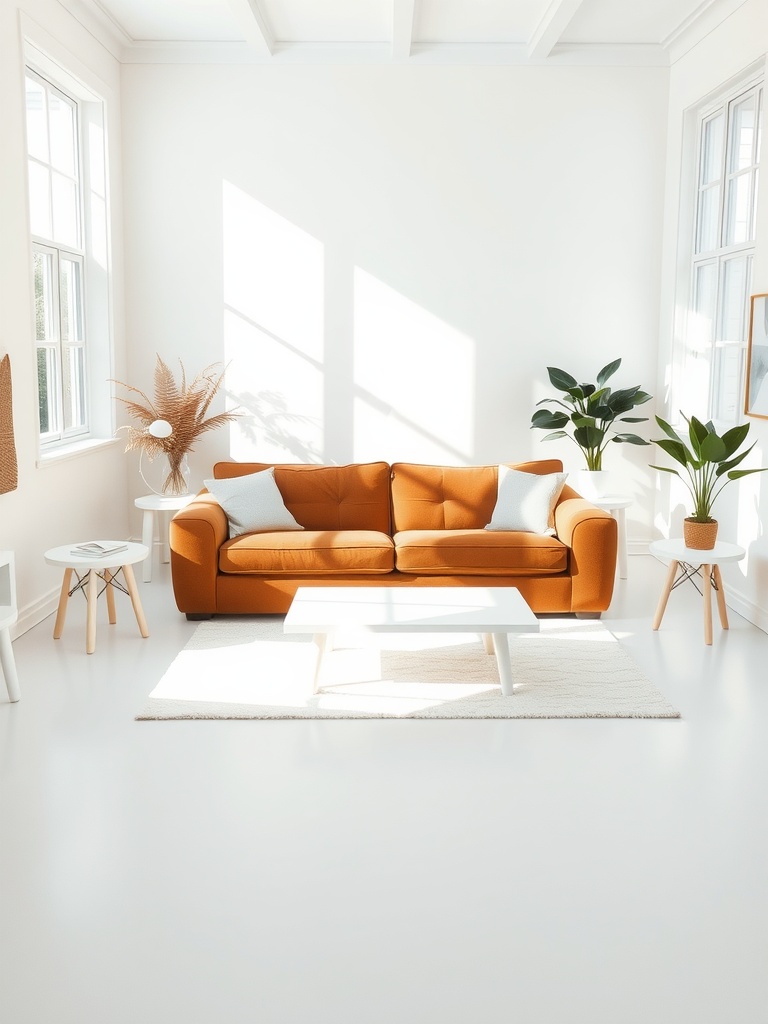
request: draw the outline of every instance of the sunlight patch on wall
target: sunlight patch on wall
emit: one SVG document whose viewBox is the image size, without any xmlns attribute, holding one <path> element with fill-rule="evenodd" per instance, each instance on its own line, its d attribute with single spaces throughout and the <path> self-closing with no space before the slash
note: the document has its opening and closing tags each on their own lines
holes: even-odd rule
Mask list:
<svg viewBox="0 0 768 1024">
<path fill-rule="evenodd" d="M 472 461 L 474 442 L 475 348 L 473 340 L 360 268 L 354 268 L 354 459 L 361 461 L 376 459 L 415 461 L 429 463 L 466 464 Z"/>
<path fill-rule="evenodd" d="M 223 279 L 225 360 L 230 364 L 227 377 L 229 397 L 244 413 L 231 430 L 230 455 L 235 460 L 284 461 L 321 461 L 323 449 L 324 257 L 323 244 L 228 181 L 223 184 Z"/>
</svg>

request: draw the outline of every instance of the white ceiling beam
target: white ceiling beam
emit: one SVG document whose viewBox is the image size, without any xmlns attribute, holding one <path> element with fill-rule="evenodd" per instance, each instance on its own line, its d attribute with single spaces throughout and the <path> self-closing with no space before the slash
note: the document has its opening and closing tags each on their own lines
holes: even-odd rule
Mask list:
<svg viewBox="0 0 768 1024">
<path fill-rule="evenodd" d="M 406 59 L 410 57 L 413 40 L 414 19 L 417 0 L 393 0 L 392 56 L 396 59 Z"/>
<path fill-rule="evenodd" d="M 544 15 L 528 40 L 527 51 L 529 58 L 549 56 L 578 9 L 582 6 L 583 0 L 552 0 Z"/>
<path fill-rule="evenodd" d="M 244 34 L 246 41 L 256 50 L 265 56 L 272 55 L 274 48 L 274 38 L 261 9 L 260 0 L 228 0 L 229 5 Z"/>
</svg>

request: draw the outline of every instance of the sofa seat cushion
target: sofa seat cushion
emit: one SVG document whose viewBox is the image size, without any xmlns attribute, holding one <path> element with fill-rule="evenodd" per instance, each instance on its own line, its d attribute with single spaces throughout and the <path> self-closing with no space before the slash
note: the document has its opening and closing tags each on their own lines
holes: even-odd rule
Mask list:
<svg viewBox="0 0 768 1024">
<path fill-rule="evenodd" d="M 568 569 L 568 548 L 555 537 L 516 531 L 491 531 L 479 530 L 412 530 L 395 533 L 395 566 L 400 572 L 442 575 L 536 575 L 562 573 Z"/>
<path fill-rule="evenodd" d="M 374 531 L 341 530 L 315 531 L 305 530 L 300 532 L 286 531 L 243 534 L 224 543 L 219 552 L 219 571 L 231 574 L 310 575 L 374 573 L 388 573 L 394 569 L 394 548 L 392 539 L 386 534 Z"/>
</svg>

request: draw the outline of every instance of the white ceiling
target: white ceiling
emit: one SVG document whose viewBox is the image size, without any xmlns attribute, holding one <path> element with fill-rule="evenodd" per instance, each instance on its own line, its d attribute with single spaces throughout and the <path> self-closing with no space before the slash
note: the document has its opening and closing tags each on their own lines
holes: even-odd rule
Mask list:
<svg viewBox="0 0 768 1024">
<path fill-rule="evenodd" d="M 148 59 L 153 51 L 159 60 L 165 52 L 187 50 L 189 59 L 208 48 L 228 44 L 232 53 L 249 51 L 255 60 L 295 59 L 333 49 L 357 60 L 405 60 L 422 58 L 475 61 L 484 52 L 496 62 L 541 61 L 576 54 L 609 55 L 612 63 L 668 63 L 670 46 L 697 25 L 702 33 L 736 9 L 745 0 L 70 0 L 64 5 L 107 28 L 127 59 Z"/>
</svg>

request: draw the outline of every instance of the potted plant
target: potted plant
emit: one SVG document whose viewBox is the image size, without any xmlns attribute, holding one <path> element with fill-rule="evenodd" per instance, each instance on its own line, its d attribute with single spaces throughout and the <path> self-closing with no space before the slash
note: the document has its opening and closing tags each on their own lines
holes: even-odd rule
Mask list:
<svg viewBox="0 0 768 1024">
<path fill-rule="evenodd" d="M 735 469 L 753 449 L 755 443 L 740 453 L 736 454 L 746 439 L 750 428 L 749 422 L 733 427 L 720 436 L 711 421 L 705 425 L 694 416 L 689 418 L 682 414 L 688 425 L 689 443 L 668 423 L 657 415 L 655 420 L 668 437 L 652 440 L 686 470 L 686 476 L 674 468 L 655 466 L 651 468 L 677 475 L 687 487 L 693 500 L 693 513 L 683 521 L 684 545 L 695 550 L 708 550 L 714 547 L 719 523 L 711 516 L 714 501 L 727 484 L 748 475 L 765 471 L 768 467 L 752 469 Z"/>
<path fill-rule="evenodd" d="M 201 434 L 235 420 L 240 413 L 233 411 L 208 416 L 208 410 L 223 383 L 224 371 L 216 372 L 219 364 L 211 364 L 189 381 L 181 363 L 181 381 L 177 383 L 171 370 L 158 354 L 154 374 L 154 401 L 136 387 L 114 381 L 142 400 L 118 397 L 132 417 L 139 421 L 140 427 L 127 426 L 128 439 L 125 451 L 138 449 L 140 453 L 139 471 L 147 486 L 156 491 L 145 478 L 141 466 L 141 459 L 145 454 L 150 461 L 162 455 L 167 461 L 163 472 L 162 494 L 187 494 L 189 473 L 186 457 Z"/>
<path fill-rule="evenodd" d="M 587 470 L 594 474 L 603 471 L 603 453 L 609 442 L 647 445 L 651 443 L 634 433 L 617 431 L 614 426 L 615 422 L 632 423 L 646 422 L 649 418 L 626 415 L 634 408 L 649 401 L 653 397 L 636 386 L 613 391 L 606 383 L 622 364 L 620 358 L 604 366 L 598 374 L 595 383 L 580 383 L 568 373 L 556 367 L 547 367 L 550 383 L 563 397 L 542 399 L 537 406 L 552 404 L 562 409 L 538 409 L 532 416 L 530 427 L 552 431 L 542 439 L 547 440 L 568 437 L 577 445 L 585 459 Z"/>
</svg>

